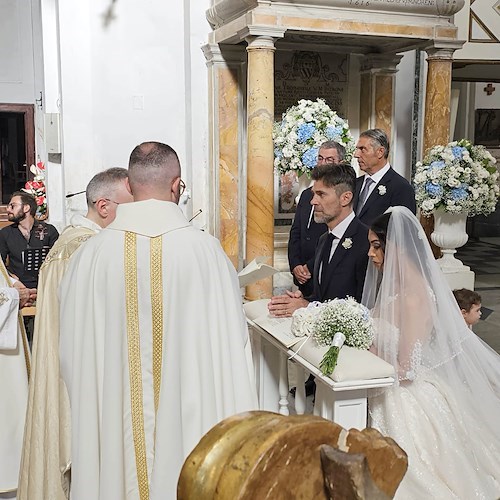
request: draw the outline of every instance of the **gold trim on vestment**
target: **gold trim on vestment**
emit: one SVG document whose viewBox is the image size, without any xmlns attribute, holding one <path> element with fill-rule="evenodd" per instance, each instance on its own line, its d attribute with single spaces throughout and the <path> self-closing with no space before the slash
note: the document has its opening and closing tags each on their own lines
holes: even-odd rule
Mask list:
<svg viewBox="0 0 500 500">
<path fill-rule="evenodd" d="M 162 236 L 158 236 L 150 239 L 150 271 L 151 291 L 152 313 L 153 352 L 153 378 L 154 394 L 155 414 L 158 410 L 161 382 L 163 338 L 163 299 L 162 268 Z"/>
<path fill-rule="evenodd" d="M 124 267 L 125 271 L 128 353 L 132 425 L 139 492 L 139 500 L 149 500 L 149 487 L 146 452 L 143 406 L 142 368 L 141 363 L 139 325 L 138 287 L 137 270 L 137 260 L 136 233 L 126 232 L 125 237 Z"/>
</svg>

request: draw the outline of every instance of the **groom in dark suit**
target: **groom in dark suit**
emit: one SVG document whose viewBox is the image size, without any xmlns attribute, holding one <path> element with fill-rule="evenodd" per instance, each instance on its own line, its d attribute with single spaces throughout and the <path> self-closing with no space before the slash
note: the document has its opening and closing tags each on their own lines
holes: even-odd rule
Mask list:
<svg viewBox="0 0 500 500">
<path fill-rule="evenodd" d="M 360 301 L 362 293 L 367 263 L 368 242 L 367 235 L 369 229 L 356 218 L 352 208 L 353 194 L 355 189 L 356 175 L 352 166 L 346 163 L 341 163 L 336 165 L 327 165 L 317 166 L 312 173 L 314 184 L 312 188 L 313 196 L 311 203 L 314 207 L 314 218 L 316 222 L 326 223 L 329 229 L 319 240 L 314 262 L 313 279 L 314 291 L 309 300 L 323 301 L 335 298 L 344 298 L 349 295 Z M 268 307 L 271 314 L 278 317 L 289 316 L 297 309 L 308 305 L 309 301 L 304 298 L 302 292 L 298 291 L 272 297 Z"/>
<path fill-rule="evenodd" d="M 326 224 L 319 224 L 314 221 L 313 213 L 314 208 L 311 204 L 313 194 L 310 187 L 302 192 L 297 206 L 293 223 L 290 232 L 288 247 L 288 257 L 290 269 L 294 282 L 305 297 L 310 296 L 313 292 L 313 286 L 312 273 L 314 265 L 314 258 L 316 249 L 320 236 L 326 232 L 327 228 Z M 345 147 L 334 141 L 327 141 L 321 144 L 318 153 L 317 165 L 332 164 L 340 163 L 345 158 Z"/>
<path fill-rule="evenodd" d="M 370 129 L 360 134 L 354 156 L 357 160 L 360 168 L 366 174 L 357 179 L 353 206 L 357 217 L 365 224 L 369 226 L 378 216 L 382 214 L 391 206 L 405 206 L 416 214 L 415 192 L 410 183 L 390 166 L 388 159 L 390 149 L 388 137 L 382 129 Z"/>
</svg>

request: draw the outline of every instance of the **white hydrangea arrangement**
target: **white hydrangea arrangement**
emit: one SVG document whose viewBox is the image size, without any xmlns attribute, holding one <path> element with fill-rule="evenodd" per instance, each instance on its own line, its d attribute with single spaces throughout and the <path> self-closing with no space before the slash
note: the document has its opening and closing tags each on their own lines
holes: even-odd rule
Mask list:
<svg viewBox="0 0 500 500">
<path fill-rule="evenodd" d="M 351 297 L 344 299 L 336 299 L 322 303 L 313 303 L 307 308 L 296 311 L 293 316 L 292 331 L 297 335 L 310 335 L 319 346 L 331 347 L 324 356 L 319 367 L 325 375 L 331 375 L 335 368 L 340 350 L 343 344 L 360 349 L 368 349 L 373 342 L 374 332 L 374 324 L 368 309 Z"/>
<path fill-rule="evenodd" d="M 428 216 L 438 208 L 442 208 L 447 212 L 465 214 L 469 216 L 474 216 L 479 214 L 488 215 L 494 211 L 499 197 L 498 174 L 495 158 L 487 151 L 485 147 L 472 145 L 467 139 L 449 143 L 445 146 L 435 146 L 428 152 L 423 161 L 416 164 L 416 171 L 414 179 L 417 206 L 419 206 L 423 215 Z"/>
<path fill-rule="evenodd" d="M 318 98 L 315 102 L 303 99 L 288 109 L 282 116 L 282 122 L 275 122 L 273 129 L 274 151 L 275 158 L 274 163 L 275 169 L 282 174 L 295 170 L 299 177 L 304 173 L 310 176 L 310 172 L 317 164 L 317 158 L 320 145 L 330 139 L 346 147 L 346 160 L 350 161 L 355 148 L 354 141 L 349 129 L 347 121 L 338 116 L 326 103 L 323 99 Z"/>
</svg>

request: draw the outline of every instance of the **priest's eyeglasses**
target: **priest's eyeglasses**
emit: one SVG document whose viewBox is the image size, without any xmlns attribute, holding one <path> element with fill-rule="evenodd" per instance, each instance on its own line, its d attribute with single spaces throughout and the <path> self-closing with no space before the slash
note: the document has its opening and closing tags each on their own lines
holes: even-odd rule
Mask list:
<svg viewBox="0 0 500 500">
<path fill-rule="evenodd" d="M 186 186 L 183 180 L 181 179 L 180 178 L 179 185 L 179 196 L 182 196 L 186 188 Z"/>
</svg>

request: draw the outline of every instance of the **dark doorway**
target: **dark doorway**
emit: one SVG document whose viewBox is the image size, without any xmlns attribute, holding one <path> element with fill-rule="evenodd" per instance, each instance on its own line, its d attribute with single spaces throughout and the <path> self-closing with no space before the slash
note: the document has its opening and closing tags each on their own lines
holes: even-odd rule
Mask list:
<svg viewBox="0 0 500 500">
<path fill-rule="evenodd" d="M 35 163 L 34 131 L 34 106 L 19 104 L 0 104 L 0 221 L 5 217 L 5 205 L 9 202 L 11 193 L 23 187 L 26 181 L 32 176 L 29 170 L 30 166 Z"/>
</svg>

